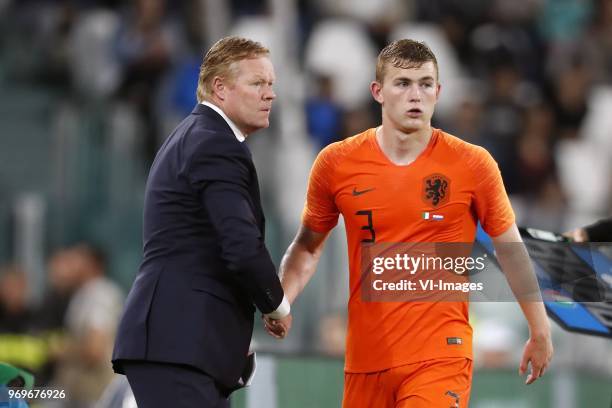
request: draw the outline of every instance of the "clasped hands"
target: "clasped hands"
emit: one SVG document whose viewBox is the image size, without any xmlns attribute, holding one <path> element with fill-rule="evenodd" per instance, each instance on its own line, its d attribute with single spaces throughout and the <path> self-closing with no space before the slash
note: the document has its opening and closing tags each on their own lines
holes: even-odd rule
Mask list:
<svg viewBox="0 0 612 408">
<path fill-rule="evenodd" d="M 268 334 L 277 339 L 282 339 L 286 337 L 291 327 L 292 323 L 292 315 L 290 314 L 280 319 L 273 319 L 262 314 L 262 318 L 264 322 L 264 326 Z"/>
</svg>

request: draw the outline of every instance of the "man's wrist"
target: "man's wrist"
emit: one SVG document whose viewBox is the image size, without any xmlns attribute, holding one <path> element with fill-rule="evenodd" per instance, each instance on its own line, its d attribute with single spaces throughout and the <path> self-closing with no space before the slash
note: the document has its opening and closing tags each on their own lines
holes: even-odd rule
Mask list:
<svg viewBox="0 0 612 408">
<path fill-rule="evenodd" d="M 280 305 L 277 308 L 277 309 L 272 312 L 265 314 L 266 317 L 277 320 L 285 317 L 289 315 L 290 313 L 290 304 L 286 296 L 284 295 Z"/>
<path fill-rule="evenodd" d="M 535 329 L 530 329 L 530 337 L 534 340 L 541 340 L 546 339 L 551 337 L 551 334 L 550 325 L 547 325 L 547 327 L 542 327 Z"/>
</svg>

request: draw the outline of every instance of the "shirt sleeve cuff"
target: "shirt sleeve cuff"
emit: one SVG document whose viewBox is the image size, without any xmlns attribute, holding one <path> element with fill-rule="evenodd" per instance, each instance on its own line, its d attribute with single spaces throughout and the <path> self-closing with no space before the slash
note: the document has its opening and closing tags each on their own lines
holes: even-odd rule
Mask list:
<svg viewBox="0 0 612 408">
<path fill-rule="evenodd" d="M 272 312 L 265 314 L 266 317 L 273 319 L 280 319 L 285 317 L 290 314 L 290 304 L 286 296 L 283 296 L 283 299 L 281 303 L 278 307 L 277 309 Z"/>
</svg>

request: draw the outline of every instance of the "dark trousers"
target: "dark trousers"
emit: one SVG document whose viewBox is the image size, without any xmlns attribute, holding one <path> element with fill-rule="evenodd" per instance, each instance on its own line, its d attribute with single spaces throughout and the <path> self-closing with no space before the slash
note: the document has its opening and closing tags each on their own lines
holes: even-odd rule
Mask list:
<svg viewBox="0 0 612 408">
<path fill-rule="evenodd" d="M 186 366 L 171 364 L 147 362 L 125 362 L 123 366 L 127 377 L 139 408 L 230 408 L 230 403 L 226 394 L 218 387 L 213 379 L 205 373 L 193 368 Z"/>
</svg>

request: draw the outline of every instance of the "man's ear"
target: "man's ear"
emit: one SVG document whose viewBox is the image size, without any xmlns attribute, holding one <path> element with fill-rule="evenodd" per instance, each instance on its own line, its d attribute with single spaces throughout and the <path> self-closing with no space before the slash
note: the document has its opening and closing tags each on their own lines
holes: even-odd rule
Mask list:
<svg viewBox="0 0 612 408">
<path fill-rule="evenodd" d="M 219 76 L 215 76 L 212 81 L 211 87 L 213 95 L 215 95 L 218 99 L 223 100 L 225 100 L 225 95 L 227 87 L 226 81 L 225 78 Z"/>
<path fill-rule="evenodd" d="M 373 97 L 376 101 L 382 105 L 384 100 L 381 90 L 382 90 L 382 84 L 376 81 L 373 81 L 370 85 L 370 90 Z"/>
<path fill-rule="evenodd" d="M 436 102 L 438 101 L 441 93 L 441 88 L 442 88 L 440 83 L 438 83 L 436 89 Z"/>
</svg>

